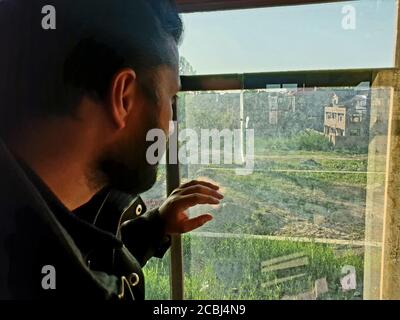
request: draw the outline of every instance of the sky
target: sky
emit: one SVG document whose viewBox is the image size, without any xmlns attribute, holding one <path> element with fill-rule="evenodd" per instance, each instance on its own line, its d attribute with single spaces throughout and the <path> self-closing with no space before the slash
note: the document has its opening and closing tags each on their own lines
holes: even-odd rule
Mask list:
<svg viewBox="0 0 400 320">
<path fill-rule="evenodd" d="M 181 53 L 195 69 L 197 74 L 212 74 L 331 69 L 383 68 L 393 66 L 394 60 L 396 13 L 396 0 L 359 0 L 358 1 L 286 7 L 281 7 L 185 14 L 183 16 L 185 27 L 184 40 L 180 48 Z M 343 28 L 343 21 L 347 22 L 347 29 Z M 352 4 L 352 8 L 345 7 Z"/>
</svg>

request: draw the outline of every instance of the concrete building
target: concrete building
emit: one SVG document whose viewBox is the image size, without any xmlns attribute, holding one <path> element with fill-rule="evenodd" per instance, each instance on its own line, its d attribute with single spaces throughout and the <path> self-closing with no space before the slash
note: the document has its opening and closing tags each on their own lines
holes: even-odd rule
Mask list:
<svg viewBox="0 0 400 320">
<path fill-rule="evenodd" d="M 269 125 L 278 125 L 280 120 L 284 114 L 296 111 L 296 96 L 297 88 L 295 89 L 277 88 L 279 89 L 267 89 L 268 95 L 268 102 L 269 108 L 268 113 Z"/>
<path fill-rule="evenodd" d="M 369 124 L 368 101 L 368 96 L 364 95 L 357 95 L 345 103 L 341 104 L 339 102 L 339 98 L 335 93 L 333 96 L 331 105 L 325 108 L 324 133 L 327 138 L 336 146 L 349 147 L 364 147 L 368 145 L 369 137 Z"/>
</svg>

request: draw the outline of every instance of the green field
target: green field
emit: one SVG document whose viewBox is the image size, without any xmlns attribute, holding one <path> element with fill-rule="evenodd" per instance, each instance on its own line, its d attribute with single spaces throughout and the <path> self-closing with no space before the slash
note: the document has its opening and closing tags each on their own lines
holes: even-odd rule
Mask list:
<svg viewBox="0 0 400 320">
<path fill-rule="evenodd" d="M 329 150 L 319 151 L 301 150 L 278 150 L 264 145 L 257 148 L 254 173 L 248 176 L 236 176 L 233 166 L 191 166 L 182 170 L 187 179 L 199 177 L 212 180 L 220 184 L 225 195 L 225 199 L 219 208 L 199 208 L 191 213 L 196 214 L 207 209 L 211 211 L 215 219 L 199 231 L 208 235 L 204 237 L 199 234 L 184 236 L 185 290 L 187 299 L 275 299 L 292 298 L 312 290 L 316 280 L 327 279 L 329 292 L 321 295 L 317 299 L 361 299 L 363 290 L 363 248 L 360 244 L 364 238 L 364 228 L 367 174 L 367 154 Z M 169 299 L 169 277 L 168 256 L 162 260 L 154 259 L 145 267 L 148 299 Z M 275 271 L 262 272 L 261 263 L 271 259 L 284 257 L 296 253 L 302 253 L 307 260 L 307 265 Z M 357 278 L 357 289 L 344 293 L 340 285 L 341 271 L 346 264 L 355 267 Z M 288 241 L 284 237 L 307 238 L 307 241 Z M 223 234 L 243 235 L 239 238 L 223 237 Z M 245 235 L 267 236 L 268 238 L 252 238 Z M 280 283 L 278 279 L 289 279 Z M 219 237 L 209 237 L 215 233 Z M 289 278 L 300 274 L 299 278 Z"/>
<path fill-rule="evenodd" d="M 318 299 L 359 299 L 362 295 L 362 283 L 358 284 L 357 290 L 343 292 L 340 285 L 341 269 L 344 265 L 351 265 L 356 268 L 357 280 L 361 280 L 363 276 L 363 257 L 354 253 L 354 248 L 311 243 L 302 243 L 298 242 L 245 239 L 206 239 L 193 236 L 185 236 L 185 299 L 235 299 L 268 300 L 294 296 L 312 290 L 316 280 L 325 278 L 330 291 L 318 297 Z M 169 299 L 169 270 L 168 257 L 161 260 L 153 260 L 145 267 L 146 283 L 146 298 L 158 300 Z M 290 269 L 262 273 L 261 262 L 299 252 L 303 253 L 308 259 L 308 265 Z M 278 279 L 294 276 L 300 274 L 306 274 L 301 278 L 280 283 L 274 283 Z"/>
<path fill-rule="evenodd" d="M 189 177 L 203 177 L 207 179 L 211 179 L 221 185 L 225 198 L 220 208 L 212 211 L 216 219 L 205 227 L 203 231 L 264 235 L 310 237 L 349 240 L 364 240 L 364 219 L 367 177 L 367 157 L 363 155 L 345 155 L 332 152 L 303 152 L 288 152 L 284 154 L 274 153 L 267 156 L 261 155 L 256 156 L 256 166 L 253 174 L 246 176 L 236 176 L 234 169 L 226 166 L 215 167 L 207 166 L 191 166 Z M 195 214 L 199 211 L 194 210 Z"/>
</svg>

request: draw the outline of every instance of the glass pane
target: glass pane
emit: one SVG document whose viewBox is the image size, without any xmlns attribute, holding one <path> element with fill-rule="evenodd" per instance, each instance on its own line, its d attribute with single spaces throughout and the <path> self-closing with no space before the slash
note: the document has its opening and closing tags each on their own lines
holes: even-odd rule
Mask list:
<svg viewBox="0 0 400 320">
<path fill-rule="evenodd" d="M 163 259 L 153 258 L 149 260 L 144 269 L 145 279 L 145 291 L 147 300 L 170 300 L 170 282 L 169 278 L 170 274 L 170 258 L 168 252 Z M 166 195 L 166 165 L 160 165 L 158 172 L 157 182 L 151 190 L 141 195 L 142 198 L 145 203 L 148 210 L 150 210 L 159 207 L 165 199 Z"/>
<path fill-rule="evenodd" d="M 179 151 L 183 179 L 201 179 L 218 182 L 226 198 L 219 207 L 203 206 L 190 211 L 192 217 L 208 211 L 214 215 L 214 220 L 199 230 L 184 237 L 185 291 L 187 299 L 360 299 L 373 297 L 379 287 L 383 210 L 383 193 L 385 182 L 385 168 L 390 90 L 369 88 L 365 85 L 353 88 L 326 88 L 298 89 L 292 86 L 247 91 L 191 92 L 182 94 L 179 103 L 180 118 Z"/>
<path fill-rule="evenodd" d="M 185 34 L 181 50 L 183 65 L 182 74 L 215 74 L 305 70 L 394 67 L 395 32 L 396 28 L 396 0 L 360 0 L 344 2 L 297 6 L 184 14 Z"/>
</svg>

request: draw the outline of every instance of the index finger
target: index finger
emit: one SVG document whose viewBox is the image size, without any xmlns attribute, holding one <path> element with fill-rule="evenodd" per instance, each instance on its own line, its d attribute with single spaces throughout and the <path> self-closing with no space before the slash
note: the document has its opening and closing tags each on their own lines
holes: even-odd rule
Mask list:
<svg viewBox="0 0 400 320">
<path fill-rule="evenodd" d="M 181 211 L 183 211 L 196 206 L 199 205 L 206 204 L 213 205 L 217 205 L 220 203 L 221 199 L 216 198 L 212 196 L 205 195 L 200 193 L 196 193 L 198 194 L 192 194 L 180 196 L 176 198 L 175 207 L 177 209 Z"/>
<path fill-rule="evenodd" d="M 209 182 L 196 180 L 192 180 L 192 181 L 185 183 L 180 186 L 180 189 L 185 188 L 192 187 L 190 186 L 200 185 L 208 187 L 215 190 L 219 190 L 221 188 L 217 185 Z"/>
</svg>

